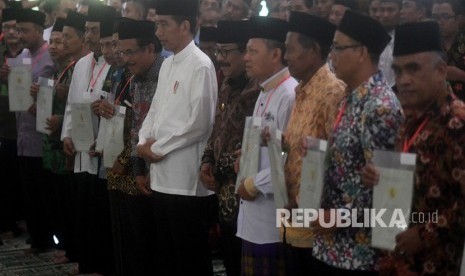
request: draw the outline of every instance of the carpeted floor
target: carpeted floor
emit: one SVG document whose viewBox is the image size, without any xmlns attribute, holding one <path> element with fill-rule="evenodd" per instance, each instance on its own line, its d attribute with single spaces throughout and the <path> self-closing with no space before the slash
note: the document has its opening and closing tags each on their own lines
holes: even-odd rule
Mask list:
<svg viewBox="0 0 465 276">
<path fill-rule="evenodd" d="M 84 276 L 82 274 L 78 274 L 78 265 L 75 263 L 55 264 L 53 261 L 56 252 L 51 252 L 39 254 L 34 254 L 28 253 L 29 245 L 26 244 L 27 235 L 22 236 L 10 239 L 3 239 L 4 245 L 0 246 L 0 276 L 33 276 L 76 275 Z M 215 276 L 226 276 L 222 261 L 218 259 L 212 260 Z"/>
</svg>

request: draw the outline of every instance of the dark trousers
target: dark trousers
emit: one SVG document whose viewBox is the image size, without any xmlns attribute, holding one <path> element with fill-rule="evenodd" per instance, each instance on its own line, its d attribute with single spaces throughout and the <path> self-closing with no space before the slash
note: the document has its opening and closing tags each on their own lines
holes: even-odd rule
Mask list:
<svg viewBox="0 0 465 276">
<path fill-rule="evenodd" d="M 236 236 L 237 230 L 237 225 L 236 221 L 230 223 L 222 222 L 220 220 L 220 237 L 221 253 L 223 258 L 223 262 L 228 276 L 237 276 L 241 274 L 241 268 L 242 246 L 242 240 Z"/>
<path fill-rule="evenodd" d="M 314 271 L 318 273 L 314 274 L 314 275 L 335 276 L 378 276 L 380 272 L 374 271 L 370 271 L 350 270 L 342 269 L 331 266 L 313 257 L 312 256 L 312 261 L 314 268 L 313 272 Z"/>
<path fill-rule="evenodd" d="M 160 264 L 157 268 L 156 275 L 213 275 L 213 271 L 208 244 L 207 207 L 208 201 L 207 197 L 202 197 L 175 195 L 154 192 L 152 198 L 153 213 L 156 223 L 156 245 L 157 255 L 160 259 Z"/>
<path fill-rule="evenodd" d="M 92 273 L 97 272 L 108 276 L 114 272 L 114 263 L 112 245 L 112 240 L 110 216 L 110 206 L 106 184 L 106 180 L 97 178 L 98 176 L 85 173 L 78 173 L 74 175 L 77 186 L 78 194 L 77 223 L 79 232 L 77 236 L 79 269 L 80 273 Z"/>
<path fill-rule="evenodd" d="M 54 191 L 52 182 L 46 178 L 45 171 L 43 168 L 42 158 L 38 157 L 31 157 L 19 156 L 21 181 L 23 190 L 24 209 L 28 232 L 32 240 L 31 248 L 42 250 L 50 249 L 54 246 L 53 237 L 52 209 L 53 195 Z"/>
<path fill-rule="evenodd" d="M 124 202 L 125 210 L 124 214 L 128 219 L 128 236 L 133 238 L 123 243 L 128 250 L 127 255 L 126 268 L 126 275 L 139 275 L 143 276 L 155 275 L 156 267 L 161 265 L 159 256 L 156 255 L 156 249 L 158 246 L 155 241 L 156 237 L 156 232 L 155 221 L 152 210 L 152 198 L 144 195 L 124 195 Z"/>
<path fill-rule="evenodd" d="M 312 248 L 302 248 L 296 247 L 286 244 L 284 246 L 284 250 L 286 269 L 288 275 L 318 275 L 316 274 L 312 274 L 314 270 L 312 259 Z"/>
<path fill-rule="evenodd" d="M 23 196 L 21 188 L 21 181 L 19 169 L 19 163 L 17 153 L 17 147 L 16 140 L 0 138 L 0 168 L 2 168 L 4 178 L 3 179 L 0 184 L 0 232 L 7 231 L 13 231 L 18 233 L 18 230 L 16 222 L 21 219 L 23 219 Z"/>
</svg>

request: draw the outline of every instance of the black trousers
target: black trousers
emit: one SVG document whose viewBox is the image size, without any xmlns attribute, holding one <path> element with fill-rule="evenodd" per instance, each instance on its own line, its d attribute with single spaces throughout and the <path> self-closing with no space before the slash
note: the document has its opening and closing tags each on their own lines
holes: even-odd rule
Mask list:
<svg viewBox="0 0 465 276">
<path fill-rule="evenodd" d="M 153 213 L 156 223 L 156 245 L 155 249 L 160 260 L 160 264 L 157 268 L 156 275 L 178 275 L 182 276 L 187 275 L 213 275 L 213 269 L 208 244 L 208 230 L 207 213 L 208 197 L 202 197 L 175 195 L 154 192 L 152 199 Z"/>
<path fill-rule="evenodd" d="M 23 219 L 23 196 L 21 186 L 21 182 L 17 152 L 16 140 L 0 138 L 0 168 L 2 168 L 4 178 L 3 179 L 0 184 L 0 232 L 7 231 L 11 231 L 18 232 L 16 221 Z"/>
<path fill-rule="evenodd" d="M 30 157 L 20 156 L 19 159 L 21 180 L 23 191 L 24 209 L 28 232 L 32 240 L 31 248 L 42 250 L 50 249 L 54 246 L 53 237 L 52 206 L 54 189 L 53 188 L 53 182 L 46 178 L 45 170 L 43 169 L 42 158 L 38 157 Z"/>
<path fill-rule="evenodd" d="M 106 180 L 97 178 L 98 176 L 87 173 L 78 173 L 74 175 L 77 186 L 78 194 L 77 222 L 78 230 L 77 237 L 79 270 L 80 273 L 92 273 L 96 272 L 105 275 L 112 275 L 114 272 L 114 264 L 112 244 L 112 237 L 110 217 L 110 206 L 107 189 Z"/>
<path fill-rule="evenodd" d="M 296 247 L 286 244 L 284 247 L 285 256 L 286 272 L 289 275 L 299 275 L 303 276 L 308 275 L 320 275 L 314 273 L 315 267 L 314 269 L 312 253 L 312 248 L 302 248 Z"/>
<path fill-rule="evenodd" d="M 219 223 L 220 227 L 220 238 L 221 254 L 223 258 L 223 262 L 228 276 L 239 276 L 241 273 L 242 241 L 243 240 L 236 236 L 237 230 L 237 222 L 235 221 L 230 223 L 222 222 L 221 223 L 221 219 Z"/>
</svg>

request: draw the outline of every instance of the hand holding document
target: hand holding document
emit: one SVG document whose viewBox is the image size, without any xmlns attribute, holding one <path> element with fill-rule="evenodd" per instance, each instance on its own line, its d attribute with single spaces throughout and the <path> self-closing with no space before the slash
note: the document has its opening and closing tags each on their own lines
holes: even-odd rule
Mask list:
<svg viewBox="0 0 465 276">
<path fill-rule="evenodd" d="M 260 145 L 262 117 L 247 117 L 246 119 L 241 151 L 239 171 L 238 171 L 236 183 L 236 192 L 242 180 L 249 176 L 255 175 L 258 173 Z"/>
</svg>

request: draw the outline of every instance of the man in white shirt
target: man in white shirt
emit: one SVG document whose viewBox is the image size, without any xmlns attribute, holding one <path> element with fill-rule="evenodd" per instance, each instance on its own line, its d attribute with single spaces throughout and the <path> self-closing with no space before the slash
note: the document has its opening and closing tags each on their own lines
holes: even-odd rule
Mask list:
<svg viewBox="0 0 465 276">
<path fill-rule="evenodd" d="M 75 155 L 74 168 L 74 177 L 78 187 L 78 227 L 79 253 L 78 257 L 80 273 L 109 273 L 112 269 L 111 235 L 110 230 L 108 193 L 106 189 L 106 179 L 99 178 L 98 174 L 103 165 L 100 159 L 91 146 L 88 151 L 76 152 L 74 147 L 72 123 L 72 112 L 73 104 L 80 103 L 88 103 L 92 108 L 92 122 L 94 139 L 98 135 L 99 119 L 98 109 L 101 99 L 106 96 L 102 90 L 103 83 L 110 67 L 106 62 L 102 54 L 100 46 L 100 26 L 104 20 L 113 20 L 115 16 L 115 11 L 113 7 L 98 5 L 90 5 L 85 28 L 85 41 L 91 53 L 83 57 L 76 63 L 69 89 L 68 100 L 65 112 L 61 137 L 64 144 L 64 150 L 67 155 Z"/>
<path fill-rule="evenodd" d="M 164 61 L 160 70 L 158 86 L 149 111 L 139 132 L 138 154 L 150 163 L 150 187 L 153 191 L 153 210 L 156 223 L 156 250 L 160 250 L 161 265 L 157 267 L 159 275 L 212 275 L 212 264 L 210 258 L 207 237 L 207 196 L 211 194 L 199 180 L 198 174 L 202 154 L 213 127 L 218 90 L 215 69 L 210 59 L 194 43 L 193 38 L 196 31 L 196 19 L 198 8 L 198 0 L 164 0 L 158 2 L 156 19 L 157 27 L 156 33 L 164 48 L 174 53 Z"/>
<path fill-rule="evenodd" d="M 254 108 L 253 116 L 262 118 L 262 125 L 284 132 L 291 114 L 295 99 L 295 94 L 294 90 L 298 83 L 290 74 L 284 59 L 286 37 L 288 30 L 287 22 L 276 18 L 266 17 L 252 17 L 251 22 L 251 32 L 244 59 L 248 77 L 257 79 L 262 89 Z M 274 275 L 285 275 L 284 258 L 280 240 L 279 230 L 276 226 L 276 210 L 273 187 L 271 180 L 271 170 L 267 146 L 260 148 L 259 170 L 257 174 L 241 180 L 242 182 L 237 191 L 241 199 L 239 211 L 237 230 L 237 236 L 242 238 L 242 272 L 247 272 L 246 275 L 263 275 L 268 272 Z"/>
</svg>

